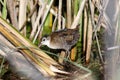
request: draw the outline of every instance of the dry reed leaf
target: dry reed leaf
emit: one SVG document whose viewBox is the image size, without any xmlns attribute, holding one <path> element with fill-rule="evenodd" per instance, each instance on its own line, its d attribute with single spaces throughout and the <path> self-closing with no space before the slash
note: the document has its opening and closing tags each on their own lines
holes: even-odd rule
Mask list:
<svg viewBox="0 0 120 80">
<path fill-rule="evenodd" d="M 89 22 L 87 37 L 87 41 L 86 52 L 86 62 L 89 63 L 91 51 L 92 39 L 92 25 L 90 19 Z"/>
</svg>

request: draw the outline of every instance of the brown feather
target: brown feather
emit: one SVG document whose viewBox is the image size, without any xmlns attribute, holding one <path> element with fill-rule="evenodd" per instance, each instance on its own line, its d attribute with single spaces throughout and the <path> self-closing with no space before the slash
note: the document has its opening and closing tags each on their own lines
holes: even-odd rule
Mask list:
<svg viewBox="0 0 120 80">
<path fill-rule="evenodd" d="M 69 50 L 70 50 L 72 46 L 76 44 L 80 36 L 79 33 L 79 25 L 74 29 L 66 29 L 53 32 L 50 36 L 51 37 L 50 40 L 50 45 L 56 46 L 58 49 L 64 49 L 68 51 Z"/>
</svg>

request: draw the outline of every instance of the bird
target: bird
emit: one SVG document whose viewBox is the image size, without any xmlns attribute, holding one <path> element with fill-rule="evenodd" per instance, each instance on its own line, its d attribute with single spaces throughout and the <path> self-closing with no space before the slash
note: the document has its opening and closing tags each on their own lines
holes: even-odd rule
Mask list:
<svg viewBox="0 0 120 80">
<path fill-rule="evenodd" d="M 80 24 L 79 24 L 75 27 L 77 28 L 71 29 L 64 29 L 52 32 L 49 36 L 46 36 L 42 37 L 42 39 L 40 45 L 47 45 L 49 48 L 54 49 L 62 49 L 66 51 L 67 57 L 69 57 L 71 48 L 76 44 L 79 39 L 80 36 L 79 31 Z"/>
</svg>

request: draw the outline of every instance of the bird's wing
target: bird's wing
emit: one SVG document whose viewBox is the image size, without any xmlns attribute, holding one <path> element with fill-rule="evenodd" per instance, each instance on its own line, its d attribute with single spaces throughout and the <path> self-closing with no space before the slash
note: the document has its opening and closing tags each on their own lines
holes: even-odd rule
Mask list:
<svg viewBox="0 0 120 80">
<path fill-rule="evenodd" d="M 71 45 L 74 38 L 74 35 L 72 35 L 72 32 L 68 32 L 68 30 L 66 31 L 60 31 L 62 32 L 57 35 L 61 38 L 62 38 L 67 45 Z"/>
</svg>

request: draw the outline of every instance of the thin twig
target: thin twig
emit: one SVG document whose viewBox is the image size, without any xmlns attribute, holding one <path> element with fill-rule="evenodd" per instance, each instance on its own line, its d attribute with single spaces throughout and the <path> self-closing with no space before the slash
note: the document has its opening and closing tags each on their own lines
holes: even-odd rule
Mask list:
<svg viewBox="0 0 120 80">
<path fill-rule="evenodd" d="M 31 17 L 31 21 L 32 29 L 34 28 L 34 24 L 37 17 L 37 9 L 36 11 L 32 11 L 34 12 Z M 30 7 L 30 13 L 34 7 L 34 6 L 36 3 L 35 4 L 33 0 L 29 0 L 28 3 L 30 4 L 28 4 Z"/>
<path fill-rule="evenodd" d="M 62 29 L 65 29 L 65 25 L 66 21 L 64 17 L 62 16 L 61 15 L 62 21 Z"/>
<path fill-rule="evenodd" d="M 62 15 L 60 16 L 62 19 L 62 29 L 66 28 L 65 27 L 65 21 L 66 21 L 64 17 Z M 58 17 L 57 11 L 55 11 L 55 10 L 51 8 L 50 11 L 55 17 Z M 45 7 L 48 8 L 48 5 Z"/>
<path fill-rule="evenodd" d="M 72 21 L 72 14 L 71 9 L 71 5 L 72 1 L 71 3 L 72 0 L 67 0 L 67 28 L 70 28 Z"/>
<path fill-rule="evenodd" d="M 22 26 L 26 20 L 26 14 L 27 10 L 26 12 L 27 8 L 26 10 L 27 5 L 27 1 L 25 0 L 20 0 L 19 15 L 19 20 L 18 27 L 20 30 Z M 22 32 L 25 36 L 26 34 L 26 29 L 25 27 L 23 31 L 22 29 Z"/>
<path fill-rule="evenodd" d="M 39 27 L 38 26 L 38 30 L 34 38 L 33 42 L 34 44 L 39 34 L 40 30 L 41 30 L 46 18 L 48 14 L 48 12 L 49 12 L 54 0 L 50 0 L 52 1 L 50 2 L 49 7 L 46 11 L 43 17 L 43 19 Z"/>
<path fill-rule="evenodd" d="M 95 33 L 95 39 L 96 37 L 98 51 L 99 53 L 100 59 L 103 65 L 104 63 L 104 62 L 101 51 L 99 41 L 97 36 L 97 32 L 95 31 L 94 35 Z M 95 29 L 97 27 L 94 22 L 94 16 L 91 14 L 93 14 L 92 11 L 91 0 L 89 0 L 90 9 L 91 15 L 90 16 L 92 24 L 94 27 Z"/>
<path fill-rule="evenodd" d="M 15 3 L 14 0 L 7 0 L 7 6 L 10 16 L 11 21 L 13 26 L 17 29 L 18 29 L 18 26 L 17 15 L 15 7 Z"/>
<path fill-rule="evenodd" d="M 55 28 L 57 21 L 57 17 L 58 19 L 57 15 L 54 20 L 52 28 L 52 32 L 56 31 L 55 30 Z"/>
<path fill-rule="evenodd" d="M 84 8 L 85 4 L 87 0 L 83 0 L 80 7 L 79 8 L 78 14 L 77 15 L 71 26 L 71 29 L 75 28 L 79 22 L 80 17 Z"/>
<path fill-rule="evenodd" d="M 23 29 L 25 26 L 29 18 L 32 16 L 36 9 L 37 3 L 37 1 L 34 6 L 33 7 L 33 8 L 30 13 L 29 15 L 28 13 L 28 15 L 22 26 L 19 30 L 19 31 L 23 30 Z"/>
<path fill-rule="evenodd" d="M 86 43 L 87 45 L 86 41 L 87 39 L 86 38 L 87 32 L 88 20 L 88 14 L 87 13 L 88 7 L 86 6 L 84 10 L 84 24 L 83 31 L 84 29 L 83 34 L 83 53 L 85 53 L 86 47 Z"/>
<path fill-rule="evenodd" d="M 43 11 L 45 8 L 46 4 L 44 4 L 41 9 L 39 6 L 38 14 L 37 18 L 34 24 L 34 29 L 33 27 L 30 37 L 31 41 L 34 36 L 36 32 L 37 28 L 37 27 L 39 24 L 40 19 L 43 14 L 44 11 Z"/>
<path fill-rule="evenodd" d="M 62 20 L 61 22 L 62 9 L 62 0 L 59 0 L 59 4 L 58 17 L 58 30 L 62 29 L 61 28 L 61 24 Z"/>
</svg>

